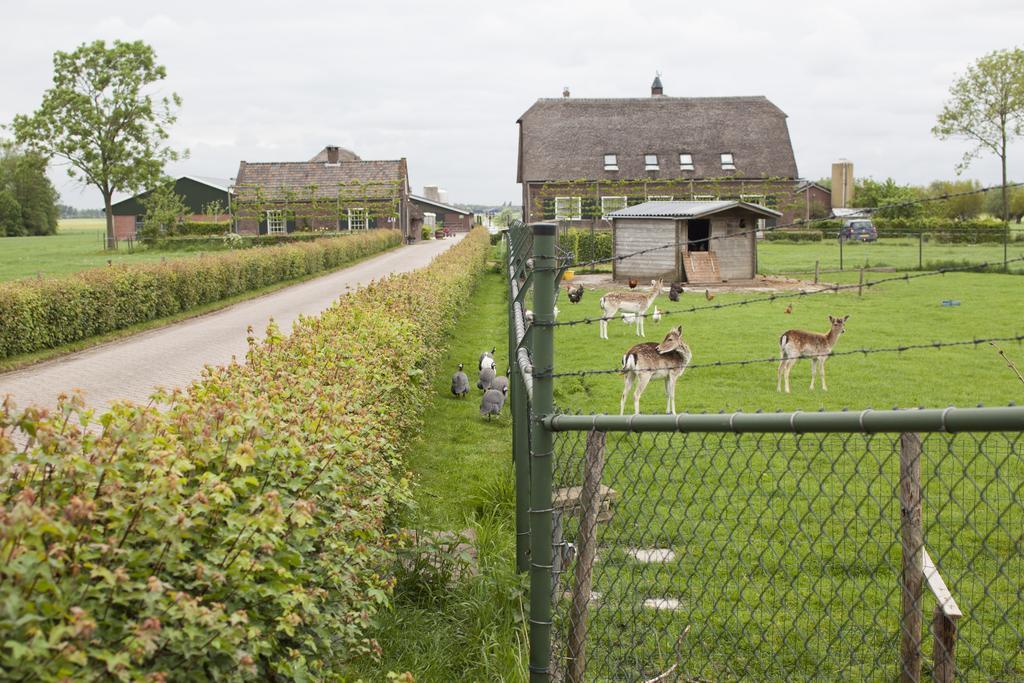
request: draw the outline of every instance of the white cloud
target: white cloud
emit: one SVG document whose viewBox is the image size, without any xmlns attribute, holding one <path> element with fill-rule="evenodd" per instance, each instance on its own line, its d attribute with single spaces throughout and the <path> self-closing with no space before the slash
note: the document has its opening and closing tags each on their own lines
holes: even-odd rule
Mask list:
<svg viewBox="0 0 1024 683">
<path fill-rule="evenodd" d="M 965 145 L 933 139 L 930 131 L 953 77 L 983 53 L 1017 44 L 1024 6 L 1013 0 L 980 0 L 976 3 L 863 0 L 853 5 L 789 0 L 769 3 L 745 0 L 714 6 L 656 0 L 489 3 L 453 0 L 424 3 L 397 2 L 216 3 L 184 0 L 155 9 L 127 0 L 89 3 L 50 0 L 7 7 L 4 20 L 14 28 L 0 45 L 0 75 L 6 91 L 0 102 L 0 123 L 34 108 L 50 82 L 51 54 L 93 39 L 142 39 L 152 44 L 169 73 L 165 86 L 185 99 L 172 139 L 174 146 L 191 149 L 191 158 L 167 169 L 171 172 L 231 177 L 240 161 L 306 159 L 330 142 L 352 148 L 365 158 L 408 158 L 413 184 L 440 183 L 455 201 L 492 202 L 515 200 L 516 119 L 536 98 L 557 96 L 567 84 L 575 96 L 644 96 L 656 69 L 661 71 L 669 95 L 764 94 L 787 112 L 800 173 L 812 179 L 826 175 L 834 158 L 852 158 L 859 174 L 921 183 L 951 175 Z M 68 202 L 98 206 L 98 195 L 68 182 L 59 168 L 53 178 Z M 998 182 L 998 164 L 983 158 L 968 173 L 987 183 Z M 1024 144 L 1012 149 L 1011 175 L 1024 178 Z"/>
</svg>

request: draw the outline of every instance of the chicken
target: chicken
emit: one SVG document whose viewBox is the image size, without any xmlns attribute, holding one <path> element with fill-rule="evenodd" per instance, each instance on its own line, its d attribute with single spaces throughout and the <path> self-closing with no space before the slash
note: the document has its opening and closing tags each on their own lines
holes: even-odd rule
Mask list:
<svg viewBox="0 0 1024 683">
<path fill-rule="evenodd" d="M 466 396 L 470 390 L 468 377 L 463 371 L 463 364 L 459 363 L 457 372 L 453 374 L 451 382 L 451 391 L 453 395 L 462 398 Z"/>
<path fill-rule="evenodd" d="M 716 295 L 711 293 L 709 289 L 705 289 L 705 298 L 709 301 L 715 300 L 714 299 Z"/>
<path fill-rule="evenodd" d="M 479 376 L 477 384 L 477 388 L 486 392 L 491 387 L 491 382 L 495 379 L 496 375 L 493 364 L 490 366 L 486 366 L 480 369 Z"/>
<path fill-rule="evenodd" d="M 639 283 L 637 279 L 632 278 L 628 280 L 628 285 L 630 289 L 634 289 L 637 287 Z"/>
<path fill-rule="evenodd" d="M 505 375 L 498 375 L 491 381 L 490 388 L 507 394 L 509 385 L 509 380 L 510 368 L 507 368 Z"/>
<path fill-rule="evenodd" d="M 679 283 L 672 283 L 669 292 L 668 296 L 671 302 L 678 302 L 680 296 L 683 292 L 683 286 Z"/>
<path fill-rule="evenodd" d="M 500 390 L 492 388 L 488 389 L 484 394 L 481 401 L 480 410 L 480 416 L 486 416 L 489 421 L 491 415 L 500 415 L 507 393 L 507 386 L 504 390 Z"/>
<path fill-rule="evenodd" d="M 793 311 L 793 307 L 792 303 L 791 303 L 786 306 L 786 307 L 784 311 L 785 314 L 792 314 Z"/>
<path fill-rule="evenodd" d="M 656 305 L 651 317 L 653 322 L 658 323 L 661 321 L 662 313 Z"/>
<path fill-rule="evenodd" d="M 567 285 L 567 296 L 571 304 L 576 304 L 580 302 L 583 296 L 584 290 L 583 285 L 579 284 L 576 288 Z"/>
</svg>

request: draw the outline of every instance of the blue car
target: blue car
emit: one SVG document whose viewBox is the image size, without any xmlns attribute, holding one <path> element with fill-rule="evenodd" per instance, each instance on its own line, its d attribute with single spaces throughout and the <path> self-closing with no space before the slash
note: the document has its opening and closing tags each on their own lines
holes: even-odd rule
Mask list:
<svg viewBox="0 0 1024 683">
<path fill-rule="evenodd" d="M 839 240 L 856 240 L 864 242 L 872 242 L 877 240 L 877 230 L 869 219 L 852 219 L 845 221 L 839 233 Z"/>
</svg>

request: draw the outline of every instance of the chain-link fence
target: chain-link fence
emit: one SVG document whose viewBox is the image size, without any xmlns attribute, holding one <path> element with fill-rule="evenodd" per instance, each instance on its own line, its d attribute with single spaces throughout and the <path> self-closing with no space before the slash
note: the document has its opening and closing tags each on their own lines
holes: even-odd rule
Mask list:
<svg viewBox="0 0 1024 683">
<path fill-rule="evenodd" d="M 507 233 L 510 297 L 510 353 L 521 371 L 513 386 L 514 453 L 517 473 L 517 566 L 530 572 L 530 665 L 531 681 L 922 680 L 1022 681 L 1024 670 L 1024 407 L 820 413 L 635 416 L 558 415 L 554 405 L 553 305 L 559 272 L 554 226 L 516 224 Z"/>
</svg>

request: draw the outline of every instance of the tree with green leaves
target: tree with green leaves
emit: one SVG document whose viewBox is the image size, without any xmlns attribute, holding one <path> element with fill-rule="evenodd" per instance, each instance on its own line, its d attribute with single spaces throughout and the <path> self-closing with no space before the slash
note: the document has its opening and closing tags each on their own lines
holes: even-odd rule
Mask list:
<svg viewBox="0 0 1024 683">
<path fill-rule="evenodd" d="M 143 209 L 143 226 L 141 236 L 146 239 L 152 239 L 164 236 L 172 236 L 178 233 L 178 229 L 189 211 L 182 196 L 174 190 L 174 179 L 165 179 L 159 185 L 140 199 Z"/>
<path fill-rule="evenodd" d="M 0 189 L 0 237 L 9 236 L 21 236 L 25 234 L 24 225 L 21 218 L 21 208 L 19 204 L 11 191 L 7 189 Z"/>
<path fill-rule="evenodd" d="M 164 143 L 169 136 L 167 129 L 176 119 L 175 110 L 182 104 L 178 94 L 160 97 L 153 86 L 166 77 L 166 69 L 157 63 L 154 50 L 142 41 L 127 42 L 115 41 L 111 47 L 101 40 L 81 45 L 72 52 L 55 52 L 53 86 L 44 93 L 42 104 L 33 114 L 15 116 L 13 127 L 18 141 L 47 157 L 63 159 L 71 177 L 99 189 L 104 199 L 108 249 L 115 245 L 111 207 L 113 195 L 118 192 L 133 192 L 155 183 L 162 177 L 164 164 L 182 156 Z"/>
<path fill-rule="evenodd" d="M 925 207 L 931 214 L 954 220 L 965 220 L 975 218 L 984 210 L 985 198 L 985 193 L 978 192 L 982 186 L 978 180 L 963 180 L 945 181 L 935 180 L 928 186 L 928 196 L 954 195 L 947 199 L 929 204 Z"/>
<path fill-rule="evenodd" d="M 0 233 L 8 236 L 27 235 L 51 235 L 56 233 L 59 212 L 57 202 L 58 194 L 46 174 L 47 160 L 38 154 L 20 149 L 9 141 L 0 141 L 0 191 L 9 196 L 3 203 L 5 229 Z M 13 218 L 13 208 L 17 206 L 17 219 Z"/>
<path fill-rule="evenodd" d="M 966 73 L 955 81 L 950 90 L 950 97 L 931 132 L 941 139 L 960 138 L 969 140 L 974 145 L 964 155 L 957 167 L 958 174 L 983 152 L 992 152 L 1000 158 L 1002 175 L 1002 215 L 1004 222 L 1009 217 L 1009 205 L 1007 187 L 1007 148 L 1009 143 L 1024 132 L 1024 50 L 1016 49 L 996 51 L 982 57 L 967 69 Z"/>
<path fill-rule="evenodd" d="M 869 177 L 856 179 L 854 195 L 858 206 L 863 207 L 875 207 L 879 208 L 875 215 L 887 218 L 895 218 L 899 217 L 908 218 L 917 215 L 921 210 L 921 204 L 908 204 L 920 198 L 920 193 L 918 189 L 909 185 L 900 185 L 894 179 L 890 178 L 880 182 Z"/>
</svg>

